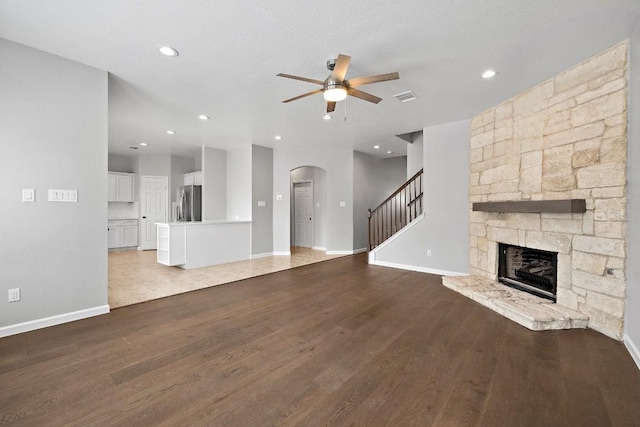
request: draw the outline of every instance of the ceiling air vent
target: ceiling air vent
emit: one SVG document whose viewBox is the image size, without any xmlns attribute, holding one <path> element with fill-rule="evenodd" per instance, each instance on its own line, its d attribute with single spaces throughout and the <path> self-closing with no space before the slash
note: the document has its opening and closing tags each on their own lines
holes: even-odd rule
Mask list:
<svg viewBox="0 0 640 427">
<path fill-rule="evenodd" d="M 394 95 L 399 101 L 404 102 L 412 101 L 418 98 L 417 97 L 412 91 L 407 91 Z"/>
<path fill-rule="evenodd" d="M 130 146 L 128 148 L 133 150 L 137 150 L 140 148 L 136 146 Z"/>
</svg>

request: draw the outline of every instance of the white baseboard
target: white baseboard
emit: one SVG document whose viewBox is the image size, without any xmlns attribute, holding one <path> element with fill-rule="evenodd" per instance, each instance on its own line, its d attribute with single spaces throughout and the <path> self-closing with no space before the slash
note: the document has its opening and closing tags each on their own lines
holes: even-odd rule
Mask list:
<svg viewBox="0 0 640 427">
<path fill-rule="evenodd" d="M 104 305 L 100 306 L 63 314 L 30 321 L 4 327 L 0 327 L 0 338 L 13 335 L 57 325 L 83 319 L 111 312 L 109 305 Z"/>
<path fill-rule="evenodd" d="M 400 269 L 412 271 L 432 274 L 442 276 L 468 276 L 468 273 L 463 273 L 451 271 L 430 268 L 418 266 L 406 265 L 388 262 L 382 261 L 375 261 L 370 259 L 369 264 Z"/>
<path fill-rule="evenodd" d="M 275 256 L 291 256 L 291 252 L 289 251 L 284 251 L 282 252 L 273 252 L 272 255 Z"/>
<path fill-rule="evenodd" d="M 626 333 L 623 338 L 623 341 L 628 350 L 636 364 L 639 369 L 640 369 L 640 350 L 632 340 Z"/>
<path fill-rule="evenodd" d="M 366 248 L 361 248 L 353 250 L 353 254 L 356 254 L 363 253 L 367 252 L 367 248 L 365 247 Z"/>
<path fill-rule="evenodd" d="M 348 251 L 326 251 L 326 254 L 329 255 L 350 255 L 354 254 L 354 251 L 350 250 L 346 250 Z"/>
<path fill-rule="evenodd" d="M 261 258 L 270 257 L 274 255 L 273 251 L 268 253 L 254 254 L 251 255 L 251 259 L 257 259 Z"/>
<path fill-rule="evenodd" d="M 311 249 L 316 250 L 326 251 L 326 247 L 314 246 L 313 245 Z"/>
</svg>

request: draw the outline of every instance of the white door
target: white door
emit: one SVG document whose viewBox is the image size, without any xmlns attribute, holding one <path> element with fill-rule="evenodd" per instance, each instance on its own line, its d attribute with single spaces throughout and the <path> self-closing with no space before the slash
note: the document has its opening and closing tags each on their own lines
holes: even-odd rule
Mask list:
<svg viewBox="0 0 640 427">
<path fill-rule="evenodd" d="M 299 183 L 294 183 L 294 246 L 312 248 L 312 209 L 313 203 L 312 186 L 312 182 L 301 182 Z"/>
<path fill-rule="evenodd" d="M 161 177 L 141 176 L 140 209 L 141 213 L 140 224 L 140 248 L 144 250 L 156 249 L 157 243 L 157 230 L 156 223 L 162 223 L 167 222 L 167 213 L 168 177 Z"/>
</svg>

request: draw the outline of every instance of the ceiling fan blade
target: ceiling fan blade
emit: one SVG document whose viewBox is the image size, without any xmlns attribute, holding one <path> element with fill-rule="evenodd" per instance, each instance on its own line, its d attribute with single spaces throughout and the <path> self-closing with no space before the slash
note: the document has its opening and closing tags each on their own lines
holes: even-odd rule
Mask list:
<svg viewBox="0 0 640 427">
<path fill-rule="evenodd" d="M 321 85 L 324 85 L 324 81 L 317 80 L 298 76 L 280 73 L 276 75 L 278 76 L 291 79 L 298 80 Z"/>
<path fill-rule="evenodd" d="M 392 80 L 399 79 L 399 75 L 396 71 L 391 73 L 389 73 L 372 76 L 354 78 L 349 80 L 345 82 L 348 86 L 353 87 L 374 83 Z"/>
<path fill-rule="evenodd" d="M 333 102 L 329 101 L 328 103 L 327 101 L 327 107 L 326 112 L 329 113 L 333 112 L 335 111 L 336 103 L 337 102 Z"/>
<path fill-rule="evenodd" d="M 319 89 L 312 91 L 289 99 L 283 101 L 283 103 L 287 103 L 293 101 L 309 96 L 316 94 L 322 93 L 323 91 L 323 89 Z"/>
<path fill-rule="evenodd" d="M 331 77 L 334 81 L 340 82 L 344 81 L 351 57 L 347 55 L 339 54 L 334 67 Z"/>
<path fill-rule="evenodd" d="M 368 101 L 377 104 L 383 99 L 376 96 L 370 94 L 351 87 L 350 86 L 347 90 L 348 95 L 349 95 Z"/>
</svg>

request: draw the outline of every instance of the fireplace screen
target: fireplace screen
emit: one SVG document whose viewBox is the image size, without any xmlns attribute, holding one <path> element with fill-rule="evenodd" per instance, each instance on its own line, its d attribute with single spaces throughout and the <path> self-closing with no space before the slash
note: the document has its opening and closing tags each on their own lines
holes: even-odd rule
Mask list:
<svg viewBox="0 0 640 427">
<path fill-rule="evenodd" d="M 502 283 L 554 301 L 556 300 L 557 280 L 557 253 L 499 243 L 499 259 L 498 280 Z"/>
</svg>

